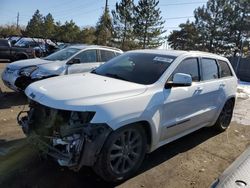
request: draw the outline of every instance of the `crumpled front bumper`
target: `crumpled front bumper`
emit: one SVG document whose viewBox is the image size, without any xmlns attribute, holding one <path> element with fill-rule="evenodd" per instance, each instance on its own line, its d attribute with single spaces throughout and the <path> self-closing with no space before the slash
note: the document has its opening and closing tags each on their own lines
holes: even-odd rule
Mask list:
<svg viewBox="0 0 250 188">
<path fill-rule="evenodd" d="M 20 113 L 17 118 L 19 124 L 23 129 L 24 133 L 28 135 L 28 138 L 32 144 L 36 146 L 39 150 L 48 155 L 52 157 L 62 166 L 66 166 L 72 169 L 77 171 L 83 166 L 93 166 L 102 148 L 105 141 L 112 130 L 108 125 L 104 124 L 97 124 L 87 123 L 82 126 L 74 127 L 68 127 L 61 129 L 60 134 L 56 133 L 53 135 L 46 136 L 42 136 L 31 130 L 30 124 L 31 118 L 29 113 L 31 113 L 30 111 L 26 111 Z M 23 116 L 23 114 L 27 114 L 27 116 Z"/>
<path fill-rule="evenodd" d="M 14 71 L 9 72 L 5 69 L 3 73 L 2 74 L 2 78 L 4 85 L 11 89 L 15 91 L 19 91 L 21 90 L 17 87 L 16 87 L 15 83 L 17 78 L 18 78 L 17 72 L 16 70 Z"/>
</svg>

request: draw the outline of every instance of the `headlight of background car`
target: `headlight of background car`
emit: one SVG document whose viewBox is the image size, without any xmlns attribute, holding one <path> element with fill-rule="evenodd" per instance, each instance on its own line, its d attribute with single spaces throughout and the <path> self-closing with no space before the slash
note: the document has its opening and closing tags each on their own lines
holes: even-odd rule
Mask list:
<svg viewBox="0 0 250 188">
<path fill-rule="evenodd" d="M 33 72 L 39 67 L 36 66 L 32 66 L 23 68 L 19 71 L 19 75 L 24 76 L 25 76 L 29 77 L 32 73 Z"/>
<path fill-rule="evenodd" d="M 31 77 L 33 79 L 40 79 L 46 77 L 48 77 L 52 75 L 51 73 L 43 70 L 37 69 L 36 71 L 32 72 Z"/>
</svg>

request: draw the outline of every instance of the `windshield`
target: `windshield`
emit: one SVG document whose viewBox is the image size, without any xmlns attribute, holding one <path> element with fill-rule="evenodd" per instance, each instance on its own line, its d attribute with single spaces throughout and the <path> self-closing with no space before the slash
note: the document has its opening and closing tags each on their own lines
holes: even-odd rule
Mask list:
<svg viewBox="0 0 250 188">
<path fill-rule="evenodd" d="M 42 42 L 34 41 L 31 39 L 24 39 L 26 38 L 22 39 L 17 42 L 16 42 L 14 46 L 17 47 L 33 47 L 40 46 L 44 46 L 44 43 Z"/>
<path fill-rule="evenodd" d="M 127 52 L 109 61 L 92 72 L 96 74 L 115 78 L 145 85 L 152 84 L 158 80 L 175 59 L 177 57 L 171 56 L 158 54 L 146 53 L 131 52 Z"/>
<path fill-rule="evenodd" d="M 64 49 L 63 49 L 48 56 L 44 58 L 45 60 L 54 61 L 58 60 L 61 61 L 69 59 L 71 57 L 79 51 L 81 50 L 77 48 L 66 48 Z"/>
</svg>

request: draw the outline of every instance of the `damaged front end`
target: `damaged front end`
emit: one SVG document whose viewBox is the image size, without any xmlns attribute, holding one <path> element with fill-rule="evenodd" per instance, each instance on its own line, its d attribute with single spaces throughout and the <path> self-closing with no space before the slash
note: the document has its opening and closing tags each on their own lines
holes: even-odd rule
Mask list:
<svg viewBox="0 0 250 188">
<path fill-rule="evenodd" d="M 94 124 L 90 123 L 96 112 L 83 112 L 60 110 L 47 107 L 32 101 L 30 104 L 30 111 L 21 111 L 18 115 L 17 119 L 19 124 L 22 128 L 24 133 L 28 136 L 31 143 L 36 145 L 42 151 L 56 159 L 60 165 L 69 167 L 75 170 L 79 170 L 83 166 L 93 166 L 100 151 L 107 137 L 112 130 L 110 127 L 105 124 Z"/>
</svg>

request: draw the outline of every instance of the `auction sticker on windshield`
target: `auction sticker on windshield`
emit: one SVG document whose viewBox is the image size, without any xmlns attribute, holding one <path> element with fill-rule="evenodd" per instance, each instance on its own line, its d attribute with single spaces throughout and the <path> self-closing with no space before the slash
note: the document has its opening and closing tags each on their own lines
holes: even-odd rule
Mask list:
<svg viewBox="0 0 250 188">
<path fill-rule="evenodd" d="M 156 61 L 164 62 L 168 63 L 172 63 L 173 59 L 165 57 L 156 56 L 153 60 Z"/>
</svg>

